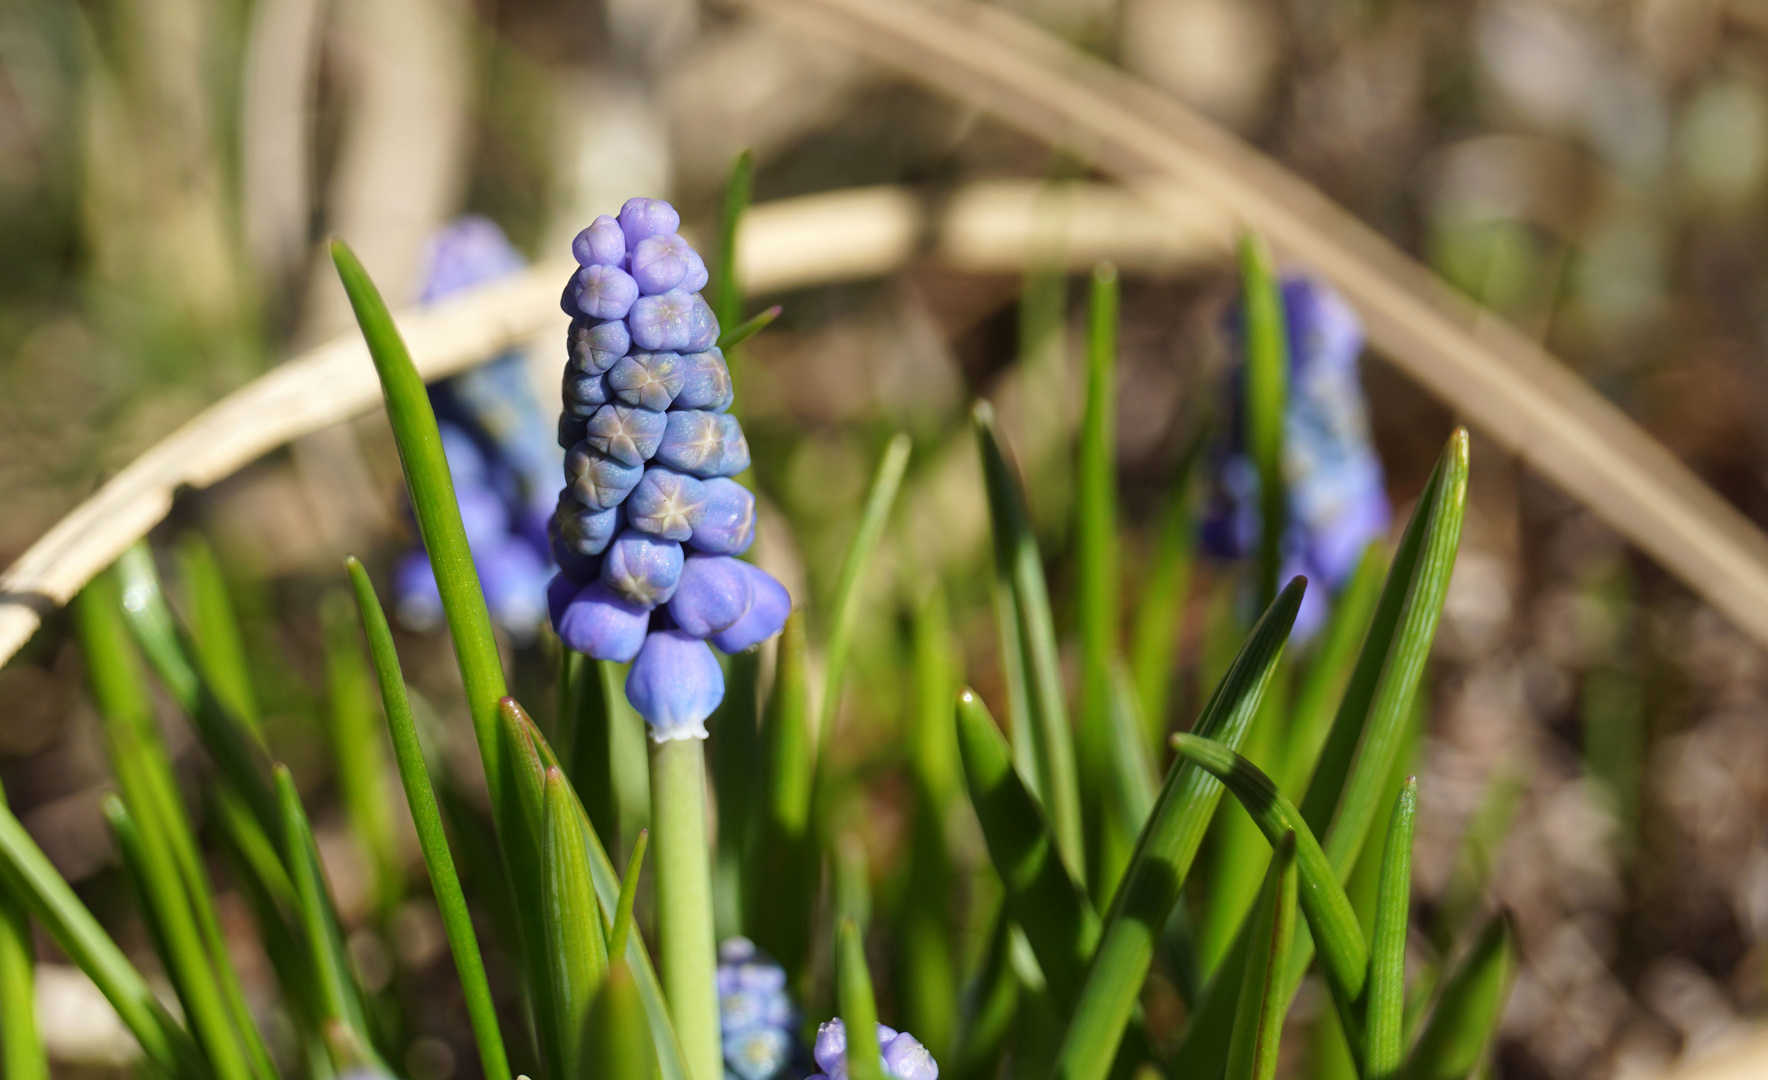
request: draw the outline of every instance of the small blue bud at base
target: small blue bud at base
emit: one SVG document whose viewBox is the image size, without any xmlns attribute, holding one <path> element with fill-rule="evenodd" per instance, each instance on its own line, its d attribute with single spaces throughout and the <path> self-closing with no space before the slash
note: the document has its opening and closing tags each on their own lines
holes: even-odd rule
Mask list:
<svg viewBox="0 0 1768 1080">
<path fill-rule="evenodd" d="M 630 702 L 649 725 L 652 741 L 660 742 L 709 736 L 704 723 L 722 701 L 724 694 L 723 671 L 707 644 L 679 630 L 665 630 L 649 633 L 629 672 L 625 689 Z"/>
</svg>

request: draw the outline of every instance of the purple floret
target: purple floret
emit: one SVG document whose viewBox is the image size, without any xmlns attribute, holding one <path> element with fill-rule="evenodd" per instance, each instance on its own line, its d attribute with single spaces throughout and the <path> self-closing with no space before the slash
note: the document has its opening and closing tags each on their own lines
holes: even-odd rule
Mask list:
<svg viewBox="0 0 1768 1080">
<path fill-rule="evenodd" d="M 599 265 L 622 266 L 627 254 L 624 236 L 616 219 L 606 214 L 599 216 L 576 236 L 572 243 L 573 255 L 581 266 Z"/>
<path fill-rule="evenodd" d="M 653 741 L 708 737 L 704 722 L 722 701 L 724 692 L 723 671 L 707 644 L 675 629 L 650 632 L 630 670 L 625 688 L 632 705 L 649 724 Z"/>
<path fill-rule="evenodd" d="M 639 297 L 638 284 L 619 267 L 597 264 L 581 268 L 575 278 L 578 289 L 575 301 L 579 311 L 590 318 L 612 320 L 625 318 Z"/>
<path fill-rule="evenodd" d="M 628 322 L 635 345 L 646 350 L 664 350 L 685 353 L 701 352 L 715 346 L 720 331 L 716 317 L 700 295 L 677 289 L 658 295 L 641 297 L 632 303 Z"/>
</svg>

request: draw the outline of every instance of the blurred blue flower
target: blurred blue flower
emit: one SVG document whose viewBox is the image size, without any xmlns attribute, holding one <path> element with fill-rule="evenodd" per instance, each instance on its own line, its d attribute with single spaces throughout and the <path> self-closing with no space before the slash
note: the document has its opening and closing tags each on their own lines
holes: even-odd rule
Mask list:
<svg viewBox="0 0 1768 1080">
<path fill-rule="evenodd" d="M 777 1080 L 790 1069 L 797 1051 L 796 1029 L 797 1013 L 786 990 L 786 972 L 745 938 L 735 936 L 721 943 L 716 977 L 727 1080 Z"/>
<path fill-rule="evenodd" d="M 911 1035 L 878 1023 L 877 1030 L 884 1072 L 893 1080 L 938 1080 L 938 1066 L 930 1053 Z M 814 1049 L 815 1060 L 821 1072 L 812 1076 L 809 1080 L 848 1080 L 848 1067 L 846 1057 L 847 1041 L 844 1021 L 838 1017 L 819 1026 Z"/>
<path fill-rule="evenodd" d="M 578 266 L 560 301 L 571 316 L 557 442 L 565 451 L 566 490 L 560 494 L 549 525 L 550 548 L 562 571 L 546 592 L 553 624 L 568 647 L 605 660 L 633 660 L 627 694 L 658 740 L 706 736 L 703 721 L 723 699 L 722 672 L 706 641 L 729 653 L 747 649 L 780 632 L 790 609 L 790 596 L 772 576 L 732 557 L 748 550 L 755 536 L 756 505 L 753 494 L 729 477 L 748 469 L 751 455 L 739 421 L 728 413 L 733 394 L 716 318 L 698 292 L 709 280 L 705 262 L 679 234 L 679 214 L 665 201 L 637 198 L 625 202 L 618 217 L 600 216 L 571 243 Z M 773 1036 L 757 1035 L 744 1052 L 768 1059 Z"/>
<path fill-rule="evenodd" d="M 1340 296 L 1323 283 L 1300 275 L 1283 278 L 1281 290 L 1290 348 L 1290 377 L 1284 425 L 1284 469 L 1288 491 L 1288 520 L 1283 543 L 1283 579 L 1302 573 L 1313 583 L 1297 617 L 1295 636 L 1304 639 L 1319 627 L 1327 609 L 1327 596 L 1350 576 L 1368 542 L 1386 535 L 1392 518 L 1382 466 L 1370 438 L 1367 406 L 1356 364 L 1363 345 L 1363 331 L 1354 312 Z M 1206 549 L 1219 557 L 1237 559 L 1255 553 L 1260 539 L 1259 482 L 1256 468 L 1244 448 L 1244 416 L 1236 393 L 1233 422 L 1224 452 L 1219 456 L 1202 536 Z M 1229 338 L 1237 354 L 1241 346 L 1238 310 L 1229 316 Z"/>
<path fill-rule="evenodd" d="M 545 583 L 553 571 L 549 534 L 560 458 L 531 387 L 523 358 L 513 351 L 432 386 L 430 392 L 468 541 L 493 620 L 519 641 L 531 636 L 545 613 Z M 522 270 L 527 263 L 491 220 L 468 215 L 439 231 L 430 241 L 418 299 L 425 304 Z M 427 555 L 421 549 L 408 553 L 395 568 L 395 612 L 403 624 L 419 629 L 437 626 L 442 620 L 440 597 Z"/>
</svg>

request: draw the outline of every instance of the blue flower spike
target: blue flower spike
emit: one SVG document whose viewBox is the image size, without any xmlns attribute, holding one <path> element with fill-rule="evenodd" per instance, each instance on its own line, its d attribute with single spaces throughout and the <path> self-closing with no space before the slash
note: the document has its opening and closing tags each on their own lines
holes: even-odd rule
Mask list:
<svg viewBox="0 0 1768 1080">
<path fill-rule="evenodd" d="M 704 721 L 723 699 L 723 677 L 707 643 L 729 653 L 745 651 L 781 631 L 792 602 L 784 587 L 763 571 L 737 559 L 755 541 L 756 505 L 753 494 L 731 478 L 750 466 L 750 447 L 730 407 L 734 394 L 727 361 L 716 346 L 719 322 L 699 292 L 709 280 L 705 260 L 679 235 L 680 215 L 662 199 L 633 198 L 614 216 L 602 215 L 576 236 L 571 248 L 578 265 L 561 301 L 571 316 L 557 440 L 566 451 L 565 482 L 549 531 L 561 573 L 547 595 L 555 629 L 568 647 L 601 659 L 633 661 L 627 693 L 658 741 L 705 736 Z M 754 1071 L 771 1058 L 774 1036 L 757 1034 L 731 1069 L 738 1080 L 768 1080 Z"/>
<path fill-rule="evenodd" d="M 525 360 L 513 351 L 431 386 L 429 392 L 473 560 L 493 621 L 518 642 L 529 639 L 546 613 L 543 598 L 554 558 L 547 540 L 560 460 L 530 386 Z M 469 214 L 438 231 L 429 242 L 418 300 L 428 304 L 522 270 L 526 262 L 492 221 Z M 426 631 L 443 623 L 440 595 L 429 559 L 420 546 L 405 555 L 394 570 L 394 611 L 404 626 Z M 625 324 L 616 322 L 618 333 L 604 336 L 610 345 L 624 339 Z M 576 435 L 565 448 L 582 440 Z"/>
<path fill-rule="evenodd" d="M 795 1057 L 797 1014 L 786 989 L 786 971 L 745 938 L 733 937 L 720 944 L 716 976 L 726 1080 L 776 1080 L 786 1073 Z"/>
<path fill-rule="evenodd" d="M 882 1057 L 883 1071 L 890 1080 L 938 1080 L 938 1066 L 930 1053 L 911 1035 L 878 1023 L 877 1035 Z M 846 1055 L 847 1042 L 844 1022 L 838 1017 L 819 1026 L 813 1054 L 820 1072 L 811 1076 L 808 1080 L 848 1080 L 848 1069 Z"/>
<path fill-rule="evenodd" d="M 1367 405 L 1356 365 L 1363 346 L 1363 329 L 1350 305 L 1327 285 L 1306 276 L 1289 275 L 1280 284 L 1290 350 L 1290 386 L 1284 422 L 1284 468 L 1288 489 L 1288 524 L 1283 541 L 1283 580 L 1300 574 L 1335 589 L 1349 578 L 1369 542 L 1386 534 L 1392 518 L 1382 467 L 1370 436 Z M 1213 488 L 1201 535 L 1205 547 L 1218 558 L 1244 558 L 1257 550 L 1260 526 L 1258 473 L 1244 445 L 1244 420 L 1237 409 L 1227 446 L 1215 464 Z M 1296 618 L 1296 639 L 1308 637 L 1325 619 L 1327 589 L 1311 590 Z M 1230 313 L 1227 330 L 1231 345 L 1239 351 L 1241 334 L 1238 310 Z"/>
</svg>

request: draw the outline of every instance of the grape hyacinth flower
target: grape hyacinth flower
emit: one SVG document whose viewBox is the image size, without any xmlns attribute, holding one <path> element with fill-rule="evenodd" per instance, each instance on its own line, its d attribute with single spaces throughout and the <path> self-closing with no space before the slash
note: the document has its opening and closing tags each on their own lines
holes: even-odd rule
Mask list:
<svg viewBox="0 0 1768 1080">
<path fill-rule="evenodd" d="M 575 238 L 571 247 L 579 265 L 560 299 L 571 318 L 557 442 L 565 451 L 565 490 L 559 495 L 550 526 L 553 556 L 561 569 L 546 592 L 554 626 L 565 645 L 597 659 L 632 662 L 626 692 L 658 741 L 707 737 L 704 721 L 724 698 L 723 675 L 710 647 L 739 653 L 781 631 L 791 599 L 773 577 L 739 558 L 755 540 L 755 497 L 731 477 L 749 468 L 750 452 L 740 423 L 727 413 L 733 396 L 729 370 L 716 344 L 720 327 L 699 291 L 709 280 L 705 262 L 678 233 L 680 215 L 662 199 L 628 199 L 617 217 L 601 215 Z"/>
<path fill-rule="evenodd" d="M 744 937 L 731 937 L 719 946 L 716 976 L 726 1080 L 777 1080 L 786 1074 L 799 1050 L 795 1033 L 797 1014 L 786 990 L 786 971 Z"/>
<path fill-rule="evenodd" d="M 1283 579 L 1301 573 L 1318 586 L 1336 589 L 1352 574 L 1367 543 L 1387 533 L 1392 518 L 1382 466 L 1371 441 L 1366 403 L 1356 364 L 1363 345 L 1363 331 L 1352 308 L 1331 288 L 1307 276 L 1285 276 L 1281 290 L 1290 351 L 1290 383 L 1285 417 L 1283 466 L 1288 486 L 1288 522 L 1283 543 Z M 1244 421 L 1237 401 L 1229 446 L 1219 459 L 1202 535 L 1206 549 L 1219 557 L 1234 559 L 1250 556 L 1258 547 L 1260 524 L 1258 470 L 1244 448 Z M 1295 634 L 1303 640 L 1318 628 L 1325 616 L 1325 589 L 1310 589 L 1297 616 Z M 1229 319 L 1230 337 L 1237 352 L 1240 340 L 1237 310 Z"/>
<path fill-rule="evenodd" d="M 545 613 L 546 583 L 553 570 L 547 529 L 560 454 L 545 434 L 544 421 L 520 353 L 511 352 L 431 386 L 430 393 L 473 559 L 493 620 L 520 642 L 531 637 Z M 469 214 L 440 231 L 430 242 L 419 300 L 425 304 L 524 269 L 525 261 L 491 220 Z M 443 615 L 440 595 L 427 554 L 421 546 L 406 554 L 394 570 L 395 610 L 402 623 L 416 630 L 440 625 Z"/>
<path fill-rule="evenodd" d="M 908 1033 L 899 1032 L 879 1022 L 877 1026 L 877 1036 L 882 1056 L 883 1071 L 890 1080 L 937 1080 L 939 1071 L 937 1063 L 921 1043 Z M 836 1018 L 819 1026 L 814 1049 L 814 1057 L 820 1072 L 811 1076 L 808 1080 L 849 1080 L 846 1053 L 846 1033 L 843 1020 Z"/>
</svg>

